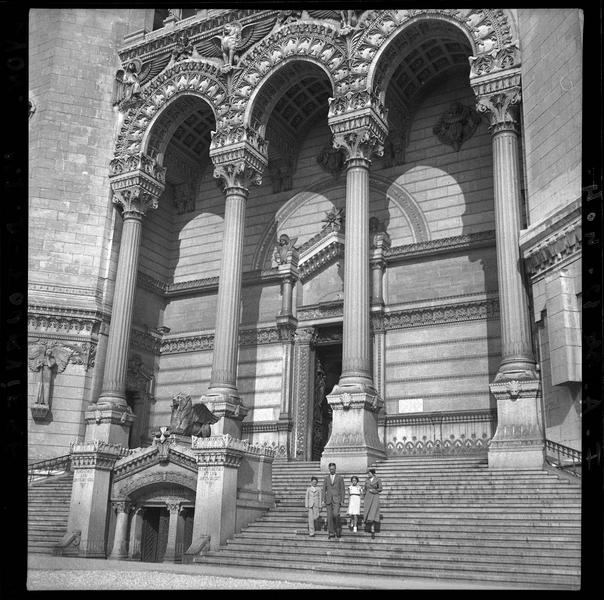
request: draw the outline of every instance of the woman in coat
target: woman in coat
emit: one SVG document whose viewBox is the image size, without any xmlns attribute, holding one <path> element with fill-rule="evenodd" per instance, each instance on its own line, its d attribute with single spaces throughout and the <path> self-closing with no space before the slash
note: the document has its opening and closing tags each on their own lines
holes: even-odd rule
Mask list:
<svg viewBox="0 0 604 600">
<path fill-rule="evenodd" d="M 366 525 L 366 530 L 371 532 L 372 539 L 375 539 L 375 522 L 380 520 L 380 503 L 379 494 L 382 490 L 382 485 L 381 481 L 376 475 L 375 469 L 369 469 L 367 473 L 368 477 L 364 485 L 364 518 Z"/>
</svg>

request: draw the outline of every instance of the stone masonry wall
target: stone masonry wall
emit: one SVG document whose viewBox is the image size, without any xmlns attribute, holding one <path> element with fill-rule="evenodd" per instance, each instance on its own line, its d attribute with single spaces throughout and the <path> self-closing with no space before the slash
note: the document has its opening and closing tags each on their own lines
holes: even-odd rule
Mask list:
<svg viewBox="0 0 604 600">
<path fill-rule="evenodd" d="M 117 49 L 129 27 L 135 27 L 141 11 L 118 9 L 55 9 L 30 10 L 29 67 L 29 90 L 36 109 L 29 123 L 29 303 L 51 307 L 51 312 L 75 307 L 90 311 L 107 309 L 103 295 L 106 291 L 110 300 L 116 253 L 111 251 L 113 241 L 119 242 L 119 222 L 114 240 L 115 216 L 109 193 L 108 166 L 112 155 L 117 116 L 111 105 L 114 75 L 119 65 Z M 66 453 L 72 440 L 83 433 L 83 411 L 99 381 L 96 370 L 102 367 L 102 356 L 97 356 L 96 367 L 87 369 L 71 364 L 54 379 L 52 421 L 45 423 L 28 422 L 28 432 L 30 459 L 40 459 Z M 31 373 L 30 404 L 35 393 L 37 373 Z M 31 331 L 31 338 L 37 339 L 39 331 Z M 53 340 L 65 341 L 58 332 Z"/>
<path fill-rule="evenodd" d="M 580 24 L 580 11 L 576 9 L 522 9 L 518 11 L 522 54 L 522 76 L 523 96 L 522 107 L 525 141 L 526 175 L 528 188 L 529 224 L 538 222 L 561 206 L 578 198 L 581 192 L 582 64 L 582 46 Z"/>
</svg>

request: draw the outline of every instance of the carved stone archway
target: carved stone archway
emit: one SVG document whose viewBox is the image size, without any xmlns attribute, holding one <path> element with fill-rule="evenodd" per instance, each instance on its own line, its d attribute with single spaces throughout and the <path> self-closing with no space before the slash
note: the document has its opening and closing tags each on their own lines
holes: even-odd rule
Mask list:
<svg viewBox="0 0 604 600">
<path fill-rule="evenodd" d="M 146 146 L 151 129 L 165 107 L 179 96 L 185 94 L 192 94 L 207 102 L 211 108 L 217 121 L 227 110 L 228 92 L 224 77 L 216 66 L 201 60 L 190 59 L 176 64 L 162 73 L 142 89 L 139 99 L 126 113 L 116 144 L 115 156 L 140 153 Z"/>
<path fill-rule="evenodd" d="M 334 89 L 338 77 L 344 76 L 343 68 L 346 58 L 346 48 L 338 36 L 337 29 L 313 20 L 301 20 L 284 25 L 260 42 L 244 56 L 239 64 L 242 70 L 233 87 L 233 95 L 235 102 L 232 107 L 232 118 L 250 126 L 254 107 L 254 102 L 264 83 L 275 73 L 276 68 L 294 60 L 303 60 L 315 64 L 325 71 Z"/>
<path fill-rule="evenodd" d="M 502 9 L 404 9 L 379 11 L 375 19 L 369 22 L 355 45 L 354 50 L 359 62 L 358 71 L 366 73 L 366 87 L 371 90 L 376 84 L 376 79 L 382 58 L 388 47 L 399 34 L 410 25 L 421 20 L 434 19 L 445 21 L 459 28 L 471 44 L 472 52 L 470 59 L 472 67 L 471 76 L 481 74 L 485 68 L 500 70 L 519 64 L 519 56 L 515 45 L 517 37 L 514 22 Z M 480 66 L 487 62 L 489 66 Z"/>
</svg>

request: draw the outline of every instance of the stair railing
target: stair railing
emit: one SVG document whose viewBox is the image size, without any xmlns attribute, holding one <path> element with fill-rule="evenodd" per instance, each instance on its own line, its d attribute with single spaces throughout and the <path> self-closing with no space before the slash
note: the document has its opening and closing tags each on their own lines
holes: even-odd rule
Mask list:
<svg viewBox="0 0 604 600">
<path fill-rule="evenodd" d="M 28 482 L 31 483 L 33 481 L 70 472 L 71 466 L 71 456 L 68 454 L 48 459 L 29 464 L 28 467 Z"/>
<path fill-rule="evenodd" d="M 577 450 L 545 438 L 546 457 L 546 461 L 552 466 L 556 468 L 570 473 L 576 477 L 581 478 L 582 453 Z"/>
</svg>

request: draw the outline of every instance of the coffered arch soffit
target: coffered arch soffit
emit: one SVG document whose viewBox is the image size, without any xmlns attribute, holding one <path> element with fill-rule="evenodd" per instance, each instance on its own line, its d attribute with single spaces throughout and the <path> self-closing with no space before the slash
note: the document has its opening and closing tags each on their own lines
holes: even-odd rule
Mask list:
<svg viewBox="0 0 604 600">
<path fill-rule="evenodd" d="M 257 246 L 252 263 L 252 269 L 263 269 L 266 262 L 272 253 L 276 242 L 278 231 L 283 228 L 287 221 L 304 203 L 317 194 L 325 194 L 342 186 L 337 182 L 332 177 L 323 179 L 308 189 L 297 193 L 278 210 L 273 219 L 266 227 Z M 413 242 L 429 241 L 430 237 L 429 225 L 422 210 L 409 192 L 399 184 L 371 172 L 369 181 L 370 189 L 386 196 L 398 209 L 408 223 L 413 236 Z"/>
</svg>

